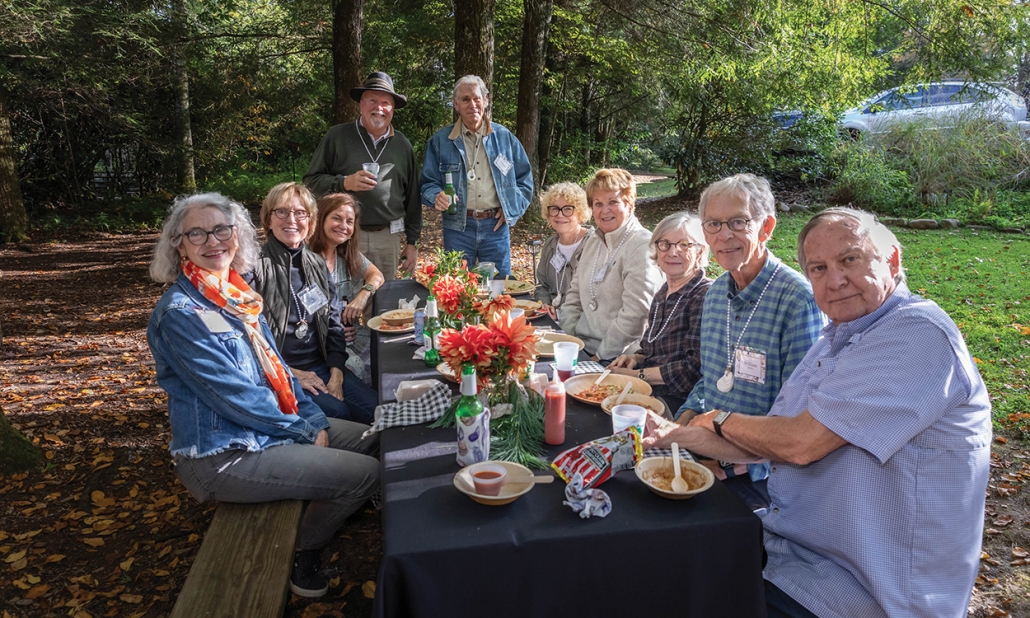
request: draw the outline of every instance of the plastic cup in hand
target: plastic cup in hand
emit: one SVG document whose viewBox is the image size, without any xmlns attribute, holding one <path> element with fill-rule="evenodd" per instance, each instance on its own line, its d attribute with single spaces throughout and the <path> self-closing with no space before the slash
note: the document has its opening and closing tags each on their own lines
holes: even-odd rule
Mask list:
<svg viewBox="0 0 1030 618">
<path fill-rule="evenodd" d="M 613 433 L 617 433 L 633 426 L 637 426 L 642 436 L 644 426 L 647 416 L 647 409 L 637 405 L 627 404 L 616 406 L 612 409 L 612 415 Z"/>
<path fill-rule="evenodd" d="M 364 163 L 362 165 L 363 170 L 372 174 L 378 178 L 379 166 L 378 162 L 370 162 Z"/>
<path fill-rule="evenodd" d="M 470 471 L 475 489 L 477 494 L 488 496 L 497 496 L 500 492 L 501 488 L 505 482 L 506 470 L 503 466 L 497 464 L 487 463 L 481 463 L 474 466 Z"/>
<path fill-rule="evenodd" d="M 514 308 L 509 311 L 510 321 L 513 321 L 520 317 L 524 316 L 525 312 L 524 309 L 518 308 Z"/>
<path fill-rule="evenodd" d="M 575 367 L 578 361 L 579 345 L 574 342 L 556 342 L 553 346 L 556 366 L 559 373 L 559 377 L 563 382 L 569 378 L 574 374 Z"/>
</svg>

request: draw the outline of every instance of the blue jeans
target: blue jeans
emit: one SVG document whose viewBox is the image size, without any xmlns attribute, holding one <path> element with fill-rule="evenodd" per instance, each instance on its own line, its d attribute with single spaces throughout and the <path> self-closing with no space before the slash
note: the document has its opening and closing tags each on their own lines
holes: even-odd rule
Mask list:
<svg viewBox="0 0 1030 618">
<path fill-rule="evenodd" d="M 764 582 L 767 607 L 767 614 L 768 618 L 819 618 L 817 616 L 766 579 Z"/>
<path fill-rule="evenodd" d="M 378 394 L 366 385 L 353 373 L 348 369 L 344 369 L 343 392 L 344 399 L 340 400 L 328 393 L 322 393 L 315 395 L 308 394 L 314 402 L 320 407 L 327 417 L 353 421 L 368 424 L 373 422 L 375 408 L 378 404 Z M 323 364 L 309 369 L 315 373 L 327 384 L 330 379 L 330 369 Z"/>
<path fill-rule="evenodd" d="M 329 447 L 320 447 L 309 444 L 282 444 L 256 452 L 231 449 L 209 456 L 191 459 L 180 454 L 175 456 L 175 473 L 194 498 L 203 503 L 209 500 L 239 503 L 256 503 L 290 499 L 309 500 L 302 517 L 296 543 L 296 550 L 319 549 L 329 542 L 346 519 L 371 497 L 379 487 L 379 462 L 375 457 L 379 443 L 377 434 L 365 439 L 360 438 L 367 426 L 347 421 L 329 419 Z"/>
<path fill-rule="evenodd" d="M 478 219 L 467 217 L 464 232 L 443 228 L 443 240 L 445 251 L 462 251 L 470 269 L 478 262 L 494 262 L 499 275 L 506 276 L 511 274 L 510 259 L 510 229 L 507 223 L 502 224 L 501 228 L 495 232 L 493 229 L 497 222 L 496 218 Z"/>
</svg>

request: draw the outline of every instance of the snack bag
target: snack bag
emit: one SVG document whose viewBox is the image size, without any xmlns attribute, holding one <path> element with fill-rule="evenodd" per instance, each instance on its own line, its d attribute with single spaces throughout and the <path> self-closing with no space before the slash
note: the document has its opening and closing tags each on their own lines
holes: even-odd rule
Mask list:
<svg viewBox="0 0 1030 618">
<path fill-rule="evenodd" d="M 557 456 L 551 466 L 567 484 L 578 472 L 583 478 L 583 488 L 587 489 L 598 486 L 619 471 L 633 468 L 642 456 L 641 436 L 637 427 L 632 426 L 614 435 L 600 438 L 567 450 Z"/>
</svg>

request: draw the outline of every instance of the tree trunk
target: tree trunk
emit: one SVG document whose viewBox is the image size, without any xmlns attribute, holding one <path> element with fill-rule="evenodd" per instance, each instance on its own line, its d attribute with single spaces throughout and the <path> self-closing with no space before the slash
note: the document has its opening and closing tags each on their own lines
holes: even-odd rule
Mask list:
<svg viewBox="0 0 1030 618">
<path fill-rule="evenodd" d="M 186 58 L 186 43 L 178 42 L 172 54 L 174 75 L 173 86 L 176 90 L 175 119 L 179 142 L 179 153 L 177 171 L 177 180 L 181 193 L 196 193 L 196 185 L 190 109 L 189 80 Z M 191 20 L 186 0 L 177 0 L 174 6 L 180 26 L 181 41 L 188 39 L 188 31 Z M 121 156 L 120 150 L 115 156 Z"/>
<path fill-rule="evenodd" d="M 28 220 L 21 193 L 17 173 L 16 158 L 10 119 L 8 115 L 4 93 L 0 90 L 0 239 L 13 240 L 25 240 L 27 231 Z"/>
<path fill-rule="evenodd" d="M 43 460 L 42 451 L 12 426 L 0 407 L 0 474 L 5 474 L 27 470 L 40 464 Z"/>
<path fill-rule="evenodd" d="M 515 133 L 525 149 L 533 169 L 536 181 L 540 182 L 540 170 L 537 156 L 539 134 L 541 86 L 543 80 L 546 45 L 553 7 L 553 0 L 523 0 L 524 9 L 523 32 L 516 127 Z"/>
<path fill-rule="evenodd" d="M 483 79 L 489 91 L 493 93 L 492 83 L 494 46 L 494 21 L 496 0 L 455 0 L 455 79 L 468 75 L 477 75 Z"/>
<path fill-rule="evenodd" d="M 349 95 L 350 89 L 363 83 L 361 47 L 361 31 L 363 19 L 363 8 L 364 0 L 336 0 L 334 8 L 332 53 L 335 90 L 333 111 L 334 123 L 339 124 L 353 120 L 359 115 L 359 105 Z"/>
</svg>

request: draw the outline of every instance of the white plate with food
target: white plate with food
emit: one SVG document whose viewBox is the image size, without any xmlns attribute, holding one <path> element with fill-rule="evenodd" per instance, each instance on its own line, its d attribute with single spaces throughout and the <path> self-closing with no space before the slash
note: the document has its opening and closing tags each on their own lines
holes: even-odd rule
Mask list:
<svg viewBox="0 0 1030 618">
<path fill-rule="evenodd" d="M 606 398 L 620 394 L 626 383 L 632 383 L 631 393 L 650 395 L 652 391 L 651 386 L 646 382 L 635 377 L 617 374 L 610 374 L 598 385 L 593 384 L 601 374 L 594 373 L 576 375 L 564 382 L 565 389 L 569 396 L 579 401 L 592 405 L 600 406 Z"/>
<path fill-rule="evenodd" d="M 688 499 L 709 489 L 714 483 L 714 474 L 704 465 L 680 458 L 681 476 L 686 482 L 689 488 L 687 492 L 679 493 L 672 491 L 671 484 L 674 474 L 674 463 L 671 457 L 647 457 L 638 462 L 635 467 L 636 476 L 652 491 L 656 494 L 663 497 L 676 500 Z"/>
<path fill-rule="evenodd" d="M 529 294 L 535 291 L 535 285 L 530 282 L 515 280 L 505 280 L 504 285 L 505 293 L 512 296 L 516 296 Z"/>
<path fill-rule="evenodd" d="M 401 326 L 409 323 L 413 324 L 415 309 L 394 309 L 396 310 L 387 311 L 378 316 L 385 323 L 391 326 Z"/>
<path fill-rule="evenodd" d="M 536 345 L 538 357 L 554 357 L 554 352 L 553 347 L 554 343 L 565 341 L 577 343 L 580 351 L 584 348 L 584 342 L 578 338 L 567 334 L 551 332 L 545 332 L 540 335 L 540 338 Z"/>
<path fill-rule="evenodd" d="M 375 316 L 368 320 L 367 325 L 370 329 L 382 333 L 397 334 L 410 333 L 414 332 L 414 325 L 413 321 L 400 325 L 395 326 L 385 323 L 381 316 Z"/>
<path fill-rule="evenodd" d="M 622 404 L 638 405 L 660 416 L 665 417 L 665 412 L 666 406 L 662 401 L 654 397 L 633 392 L 627 395 Z M 606 414 L 611 414 L 611 409 L 618 398 L 617 394 L 604 399 L 601 404 L 602 409 Z"/>
<path fill-rule="evenodd" d="M 478 464 L 464 468 L 455 475 L 453 483 L 457 490 L 465 494 L 478 503 L 486 505 L 495 506 L 509 504 L 532 489 L 535 483 L 529 482 L 521 483 L 516 480 L 522 477 L 533 477 L 534 473 L 526 467 L 516 463 L 501 461 L 492 461 L 488 463 L 504 466 L 508 480 L 501 488 L 498 496 L 489 496 L 476 493 L 470 468 L 475 468 Z"/>
</svg>

